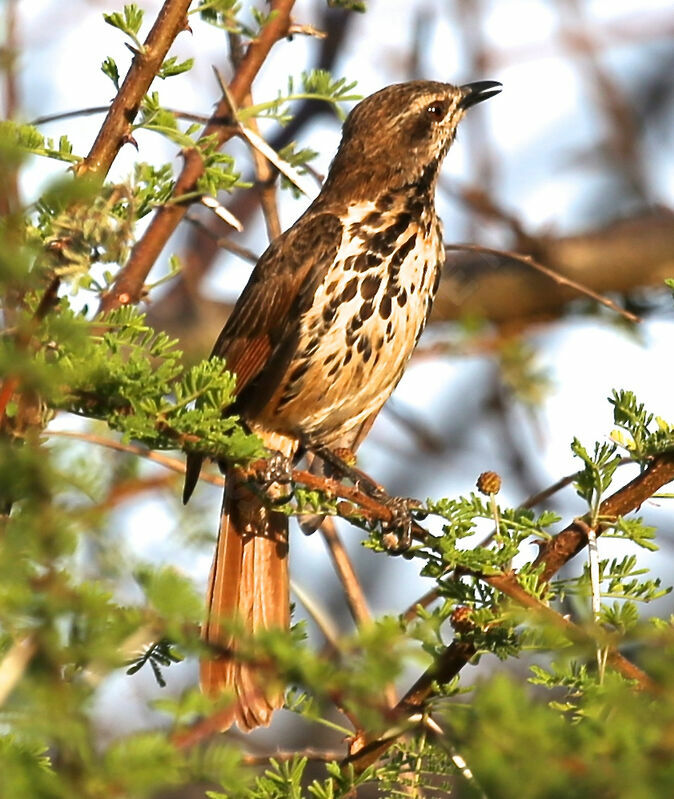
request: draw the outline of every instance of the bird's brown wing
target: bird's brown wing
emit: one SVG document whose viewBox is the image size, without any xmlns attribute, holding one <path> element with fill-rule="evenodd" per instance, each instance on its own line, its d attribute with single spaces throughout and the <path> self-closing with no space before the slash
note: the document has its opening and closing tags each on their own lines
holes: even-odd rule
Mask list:
<svg viewBox="0 0 674 799">
<path fill-rule="evenodd" d="M 299 299 L 306 304 L 306 287 L 319 285 L 321 275 L 332 263 L 340 245 L 342 234 L 342 224 L 337 216 L 329 213 L 315 214 L 308 213 L 272 243 L 260 258 L 210 354 L 224 358 L 228 369 L 237 375 L 236 393 L 237 397 L 254 379 L 263 377 L 264 371 L 276 352 L 284 352 L 283 358 L 290 357 L 289 343 L 298 327 Z M 203 457 L 197 454 L 188 454 L 183 500 L 187 502 L 197 482 Z M 263 403 L 266 395 L 271 394 L 274 388 L 261 379 L 256 387 L 256 404 Z M 278 373 L 278 358 L 274 373 Z"/>
</svg>

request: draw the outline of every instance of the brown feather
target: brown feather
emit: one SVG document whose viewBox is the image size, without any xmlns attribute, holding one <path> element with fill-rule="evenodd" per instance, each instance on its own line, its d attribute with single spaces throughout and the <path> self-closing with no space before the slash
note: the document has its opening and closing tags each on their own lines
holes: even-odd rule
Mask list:
<svg viewBox="0 0 674 799">
<path fill-rule="evenodd" d="M 235 723 L 244 731 L 268 725 L 273 711 L 283 705 L 283 687 L 272 673 L 264 672 L 264 680 L 260 680 L 260 669 L 236 657 L 236 637 L 226 630 L 228 621 L 237 619 L 251 636 L 265 629 L 287 629 L 289 625 L 289 586 L 287 552 L 288 523 L 286 515 L 270 510 L 253 491 L 245 485 L 246 474 L 240 469 L 229 469 L 217 545 L 207 590 L 207 619 L 202 629 L 202 637 L 208 643 L 228 653 L 202 660 L 200 673 L 202 689 L 207 695 L 216 696 L 224 692 L 232 692 L 233 700 L 230 713 L 221 718 L 223 730 Z M 271 435 L 268 445 L 292 458 L 296 444 L 293 440 Z"/>
</svg>

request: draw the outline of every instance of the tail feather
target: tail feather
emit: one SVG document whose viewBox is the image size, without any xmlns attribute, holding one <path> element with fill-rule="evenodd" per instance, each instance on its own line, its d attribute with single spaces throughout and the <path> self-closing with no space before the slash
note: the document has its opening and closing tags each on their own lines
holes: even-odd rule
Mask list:
<svg viewBox="0 0 674 799">
<path fill-rule="evenodd" d="M 193 453 L 188 453 L 186 459 L 186 464 L 185 479 L 182 498 L 183 504 L 187 504 L 195 488 L 198 481 L 203 461 L 203 456 Z"/>
<path fill-rule="evenodd" d="M 207 619 L 202 632 L 203 639 L 230 652 L 201 662 L 201 684 L 204 692 L 212 697 L 228 690 L 235 695 L 230 715 L 223 717 L 223 730 L 235 722 L 244 731 L 270 723 L 272 712 L 283 704 L 283 690 L 267 672 L 262 673 L 252 665 L 236 659 L 236 640 L 221 626 L 223 621 L 238 619 L 250 634 L 272 628 L 288 629 L 289 623 L 288 529 L 287 516 L 268 509 L 257 495 L 245 486 L 235 470 L 229 470 L 217 546 L 210 576 L 207 597 Z"/>
</svg>

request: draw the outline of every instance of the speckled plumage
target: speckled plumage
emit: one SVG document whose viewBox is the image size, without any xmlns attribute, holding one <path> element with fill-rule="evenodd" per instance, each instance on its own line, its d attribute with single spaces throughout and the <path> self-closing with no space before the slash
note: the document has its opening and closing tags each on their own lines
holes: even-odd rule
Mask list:
<svg viewBox="0 0 674 799">
<path fill-rule="evenodd" d="M 497 83 L 485 82 L 460 87 L 428 81 L 415 81 L 386 88 L 358 104 L 344 124 L 342 140 L 321 193 L 298 221 L 266 249 L 213 349 L 237 375 L 237 400 L 234 408 L 269 447 L 290 457 L 305 446 L 357 446 L 398 381 L 426 323 L 437 288 L 443 259 L 442 228 L 435 211 L 434 196 L 438 170 L 467 108 L 496 93 Z M 222 630 L 221 622 L 238 616 L 251 632 L 288 625 L 287 521 L 243 485 L 242 472 L 229 469 L 218 546 L 210 579 L 204 639 L 233 651 L 236 641 Z M 236 699 L 222 728 L 236 721 L 243 730 L 268 723 L 274 709 L 282 703 L 282 689 L 263 684 L 254 669 L 229 655 L 206 660 L 202 665 L 202 686 L 210 694 L 233 689 Z M 189 498 L 199 473 L 200 457 L 189 455 L 184 498 Z"/>
</svg>

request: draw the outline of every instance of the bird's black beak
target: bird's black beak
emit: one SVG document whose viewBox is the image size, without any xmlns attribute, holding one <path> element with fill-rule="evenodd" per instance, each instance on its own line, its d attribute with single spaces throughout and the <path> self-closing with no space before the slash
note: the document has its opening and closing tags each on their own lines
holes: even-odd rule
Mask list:
<svg viewBox="0 0 674 799">
<path fill-rule="evenodd" d="M 464 110 L 473 106 L 500 93 L 502 86 L 501 82 L 487 80 L 469 83 L 461 86 L 460 89 L 464 92 L 464 96 L 459 105 Z"/>
</svg>

